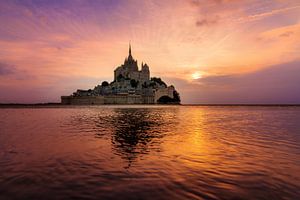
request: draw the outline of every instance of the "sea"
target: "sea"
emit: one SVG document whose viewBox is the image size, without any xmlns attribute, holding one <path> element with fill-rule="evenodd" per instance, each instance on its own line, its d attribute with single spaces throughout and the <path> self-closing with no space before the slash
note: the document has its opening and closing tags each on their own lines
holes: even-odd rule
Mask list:
<svg viewBox="0 0 300 200">
<path fill-rule="evenodd" d="M 175 106 L 120 105 L 116 106 L 39 106 L 14 108 L 10 107 L 0 109 L 0 200 L 28 199 L 32 200 L 89 199 L 224 199 L 264 199 L 268 200 L 285 199 L 300 200 L 300 107 L 294 106 Z"/>
</svg>

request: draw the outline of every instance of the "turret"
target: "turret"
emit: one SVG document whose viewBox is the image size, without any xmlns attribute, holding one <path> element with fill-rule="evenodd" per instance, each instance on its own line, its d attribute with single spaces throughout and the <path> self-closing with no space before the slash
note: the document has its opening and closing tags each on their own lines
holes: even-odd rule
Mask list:
<svg viewBox="0 0 300 200">
<path fill-rule="evenodd" d="M 141 79 L 142 77 L 143 81 L 147 81 L 150 80 L 150 71 L 148 66 L 145 62 L 145 64 L 142 64 L 141 75 Z"/>
<path fill-rule="evenodd" d="M 142 62 L 142 71 L 145 72 L 149 72 L 149 66 L 145 63 L 144 65 Z"/>
</svg>

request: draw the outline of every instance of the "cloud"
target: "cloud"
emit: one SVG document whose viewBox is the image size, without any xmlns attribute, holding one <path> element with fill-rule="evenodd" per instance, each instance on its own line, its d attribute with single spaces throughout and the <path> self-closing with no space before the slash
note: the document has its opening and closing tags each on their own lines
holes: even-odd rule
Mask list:
<svg viewBox="0 0 300 200">
<path fill-rule="evenodd" d="M 180 93 L 184 104 L 196 103 L 209 104 L 267 104 L 271 103 L 276 104 L 300 104 L 300 60 L 288 63 L 271 66 L 265 69 L 250 73 L 244 74 L 234 74 L 212 75 L 192 81 L 185 80 L 180 78 L 172 77 L 163 78 L 170 84 L 174 84 L 176 88 Z"/>
<path fill-rule="evenodd" d="M 208 26 L 213 25 L 218 23 L 219 19 L 220 18 L 216 17 L 214 18 L 210 18 L 212 19 L 208 18 L 196 21 L 196 25 L 199 26 Z"/>
<path fill-rule="evenodd" d="M 200 84 L 199 89 L 199 97 L 207 103 L 215 102 L 216 103 L 300 103 L 300 61 L 289 62 L 291 63 L 280 64 L 275 66 L 271 66 L 265 69 L 251 73 L 239 75 L 220 75 L 210 76 L 197 80 Z"/>
<path fill-rule="evenodd" d="M 231 2 L 234 0 L 190 0 L 190 4 L 193 6 L 202 7 L 202 6 L 207 4 L 210 5 L 220 4 L 225 3 Z"/>
<path fill-rule="evenodd" d="M 60 102 L 60 96 L 65 95 L 69 95 L 78 89 L 92 89 L 103 81 L 108 79 L 97 79 L 93 77 L 78 76 L 78 77 L 71 76 L 66 75 L 57 76 L 47 77 L 47 80 L 38 80 L 40 79 L 28 80 L 15 78 L 13 79 L 9 78 L 2 80 L 0 75 L 0 89 L 1 93 L 0 98 L 0 103 L 39 103 L 56 102 Z"/>
<path fill-rule="evenodd" d="M 35 91 L 34 87 L 38 85 L 42 88 L 36 94 L 56 99 L 62 94 L 54 91 L 65 89 L 67 94 L 78 88 L 86 88 L 93 87 L 88 83 L 90 78 L 112 80 L 114 68 L 122 63 L 127 53 L 128 41 L 132 41 L 134 58 L 148 63 L 153 76 L 161 75 L 164 80 L 166 76 L 178 77 L 169 83 L 179 87 L 185 102 L 213 102 L 218 99 L 231 102 L 230 95 L 240 87 L 252 86 L 249 82 L 240 84 L 248 79 L 241 75 L 230 75 L 236 73 L 240 74 L 263 69 L 267 66 L 300 59 L 299 55 L 299 14 L 296 9 L 297 1 L 263 1 L 215 0 L 181 1 L 165 0 L 137 1 L 133 0 L 125 1 L 116 0 L 112 1 L 75 1 L 63 0 L 61 1 L 0 1 L 0 47 L 0 61 L 4 61 L 0 66 L 0 85 L 8 91 L 15 91 L 14 96 L 20 100 L 26 97 L 30 102 L 30 92 L 24 94 L 22 98 L 17 97 L 20 91 Z M 202 71 L 208 74 L 225 74 L 218 76 L 213 76 L 202 79 L 203 83 L 183 80 L 190 78 L 190 74 L 196 71 Z M 240 23 L 236 20 L 242 18 L 249 19 L 256 23 Z M 63 76 L 71 77 L 63 83 L 55 85 Z M 77 77 L 84 77 L 85 81 L 73 81 Z M 51 94 L 47 87 L 53 87 Z M 14 101 L 13 97 L 9 100 Z"/>
<path fill-rule="evenodd" d="M 11 65 L 4 63 L 0 62 L 0 76 L 10 75 L 15 73 L 15 67 L 12 65 Z"/>
<path fill-rule="evenodd" d="M 238 21 L 245 22 L 247 21 L 248 22 L 260 20 L 264 18 L 268 17 L 282 13 L 286 12 L 291 10 L 300 9 L 300 5 L 296 5 L 298 6 L 284 7 L 286 8 L 275 9 L 268 11 L 257 14 L 249 15 L 245 17 L 239 18 Z"/>
<path fill-rule="evenodd" d="M 283 33 L 278 36 L 280 37 L 289 37 L 295 33 L 291 31 L 289 31 L 284 33 Z"/>
</svg>

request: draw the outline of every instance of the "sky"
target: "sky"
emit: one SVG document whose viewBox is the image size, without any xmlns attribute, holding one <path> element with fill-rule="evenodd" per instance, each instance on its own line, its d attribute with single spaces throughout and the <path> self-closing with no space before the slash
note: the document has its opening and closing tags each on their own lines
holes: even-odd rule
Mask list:
<svg viewBox="0 0 300 200">
<path fill-rule="evenodd" d="M 123 63 L 128 53 L 128 45 L 131 41 L 133 57 L 140 63 L 145 62 L 149 65 L 151 77 L 161 77 L 167 84 L 174 85 L 179 93 L 184 104 L 245 103 L 274 103 L 287 104 L 300 103 L 300 1 L 296 0 L 147 0 L 43 0 L 0 0 L 0 103 L 33 103 L 60 102 L 60 95 L 69 95 L 78 89 L 86 89 L 93 88 L 105 80 L 112 81 L 114 69 Z"/>
</svg>

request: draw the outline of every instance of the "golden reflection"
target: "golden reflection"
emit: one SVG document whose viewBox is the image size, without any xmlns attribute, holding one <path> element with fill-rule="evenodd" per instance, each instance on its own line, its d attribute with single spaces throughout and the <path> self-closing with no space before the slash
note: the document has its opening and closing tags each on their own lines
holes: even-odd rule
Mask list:
<svg viewBox="0 0 300 200">
<path fill-rule="evenodd" d="M 137 197 L 143 199 L 154 193 L 157 198 L 167 196 L 171 199 L 235 199 L 240 196 L 249 199 L 273 199 L 284 196 L 288 199 L 298 199 L 299 165 L 299 149 L 298 134 L 299 108 L 283 107 L 250 107 L 158 106 L 91 106 L 91 107 L 32 109 L 14 109 L 0 110 L 4 119 L 1 131 L 2 147 L 0 174 L 4 176 L 0 181 L 5 199 L 13 199 L 17 190 L 20 197 L 30 197 L 41 196 L 45 193 L 62 195 L 53 198 L 68 199 L 65 193 L 78 197 L 86 197 L 90 199 L 113 199 L 122 197 L 131 199 Z M 39 185 L 46 189 L 39 193 Z M 90 191 L 90 196 L 86 196 L 86 191 Z"/>
<path fill-rule="evenodd" d="M 188 155 L 189 159 L 185 159 L 186 163 L 190 159 L 194 158 L 194 153 L 197 152 L 206 157 L 208 150 L 209 152 L 208 146 L 207 135 L 205 134 L 205 130 L 203 130 L 204 125 L 205 121 L 205 111 L 200 108 L 193 108 L 187 113 L 182 113 L 184 114 L 181 118 L 180 122 L 174 130 L 175 134 L 172 134 L 171 139 L 167 140 L 164 144 L 164 150 L 167 151 L 167 154 L 175 154 L 180 157 Z M 186 127 L 183 129 L 179 128 L 181 127 Z M 181 133 L 176 133 L 178 131 Z"/>
</svg>

